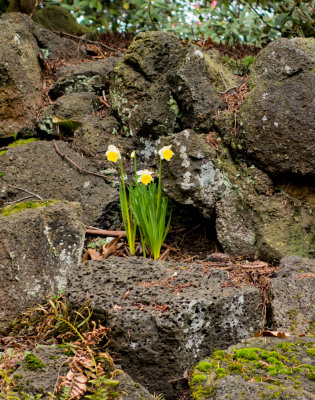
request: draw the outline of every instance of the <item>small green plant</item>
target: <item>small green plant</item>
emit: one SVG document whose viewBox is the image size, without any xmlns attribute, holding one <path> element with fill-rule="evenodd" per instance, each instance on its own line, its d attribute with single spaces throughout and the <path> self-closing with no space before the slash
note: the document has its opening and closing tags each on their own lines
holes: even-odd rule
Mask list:
<svg viewBox="0 0 315 400">
<path fill-rule="evenodd" d="M 140 235 L 143 251 L 143 256 L 146 257 L 146 246 L 156 261 L 160 256 L 161 248 L 168 232 L 171 219 L 171 214 L 168 218 L 168 199 L 162 196 L 162 184 L 161 180 L 162 164 L 162 160 L 170 160 L 174 154 L 171 149 L 171 146 L 165 146 L 159 150 L 160 159 L 158 183 L 155 183 L 152 176 L 153 172 L 148 170 L 143 170 L 137 171 L 135 152 L 130 157 L 134 159 L 135 176 L 134 183 L 128 186 L 128 195 L 124 181 L 124 175 L 120 152 L 115 146 L 110 145 L 106 154 L 109 161 L 116 162 L 119 160 L 121 173 L 120 200 L 121 210 L 131 255 L 135 255 L 135 242 L 137 229 L 138 227 Z"/>
</svg>

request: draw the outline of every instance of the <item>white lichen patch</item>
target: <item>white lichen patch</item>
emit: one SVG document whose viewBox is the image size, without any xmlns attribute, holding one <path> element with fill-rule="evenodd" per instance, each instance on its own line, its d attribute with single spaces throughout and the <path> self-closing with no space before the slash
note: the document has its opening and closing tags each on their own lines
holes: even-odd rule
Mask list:
<svg viewBox="0 0 315 400">
<path fill-rule="evenodd" d="M 284 68 L 285 72 L 288 74 L 290 74 L 292 72 L 292 68 L 290 66 L 286 65 Z"/>
<path fill-rule="evenodd" d="M 262 98 L 265 100 L 269 94 L 269 93 L 266 92 L 262 94 Z"/>
<path fill-rule="evenodd" d="M 187 150 L 185 146 L 181 145 L 179 149 L 179 155 L 182 160 L 183 160 L 181 165 L 183 166 L 181 167 L 188 168 L 190 166 L 190 162 L 187 154 Z"/>
<path fill-rule="evenodd" d="M 140 140 L 144 145 L 144 149 L 140 151 L 140 154 L 145 158 L 143 159 L 148 159 L 153 156 L 154 156 L 156 148 L 156 142 L 152 140 L 148 139 L 140 138 Z"/>
<path fill-rule="evenodd" d="M 194 55 L 200 58 L 204 58 L 204 56 L 202 52 L 203 51 L 197 50 L 195 50 Z"/>
<path fill-rule="evenodd" d="M 267 117 L 265 115 L 262 117 L 262 121 L 265 122 L 267 121 Z"/>
<path fill-rule="evenodd" d="M 191 174 L 188 170 L 183 176 L 183 181 L 181 182 L 181 186 L 183 190 L 188 190 L 196 185 L 192 182 L 191 181 Z"/>
<path fill-rule="evenodd" d="M 14 36 L 14 40 L 16 44 L 20 46 L 21 45 L 20 36 L 16 33 Z"/>
</svg>

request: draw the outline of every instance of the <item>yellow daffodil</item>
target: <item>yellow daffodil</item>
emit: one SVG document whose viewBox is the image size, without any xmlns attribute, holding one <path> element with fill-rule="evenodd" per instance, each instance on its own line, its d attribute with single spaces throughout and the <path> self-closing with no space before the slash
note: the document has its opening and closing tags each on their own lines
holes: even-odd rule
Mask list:
<svg viewBox="0 0 315 400">
<path fill-rule="evenodd" d="M 139 170 L 141 171 L 137 171 L 138 178 L 137 182 L 140 182 L 146 185 L 147 185 L 153 180 L 152 175 L 153 172 L 152 172 L 148 170 Z"/>
<path fill-rule="evenodd" d="M 117 162 L 117 160 L 121 159 L 121 157 L 119 149 L 115 146 L 113 145 L 109 145 L 106 154 L 107 159 L 112 162 Z"/>
<path fill-rule="evenodd" d="M 133 150 L 130 156 L 132 160 L 133 159 L 134 159 L 136 152 L 135 154 L 135 150 Z"/>
<path fill-rule="evenodd" d="M 169 146 L 165 146 L 161 148 L 158 152 L 162 160 L 164 159 L 168 161 L 170 161 L 170 160 L 174 154 L 172 150 L 171 149 L 172 146 L 170 144 Z"/>
</svg>

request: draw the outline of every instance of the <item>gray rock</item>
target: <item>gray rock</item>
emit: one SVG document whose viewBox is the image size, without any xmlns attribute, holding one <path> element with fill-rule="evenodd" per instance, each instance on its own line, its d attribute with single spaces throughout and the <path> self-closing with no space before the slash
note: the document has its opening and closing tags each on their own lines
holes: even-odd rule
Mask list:
<svg viewBox="0 0 315 400">
<path fill-rule="evenodd" d="M 1 171 L 5 174 L 1 178 L 2 188 L 1 197 L 4 202 L 14 201 L 24 196 L 23 192 L 16 190 L 8 185 L 13 184 L 40 195 L 43 199 L 56 199 L 80 202 L 84 211 L 83 216 L 84 222 L 88 225 L 97 224 L 98 219 L 106 219 L 106 215 L 103 215 L 106 206 L 117 198 L 117 192 L 100 177 L 84 173 L 80 173 L 78 169 L 62 158 L 56 151 L 52 142 L 44 142 L 36 141 L 26 145 L 18 146 L 6 151 L 1 157 Z M 80 167 L 92 172 L 98 172 L 92 164 L 84 157 L 69 148 L 65 142 L 57 141 L 58 148 L 64 154 L 79 165 Z"/>
<path fill-rule="evenodd" d="M 67 363 L 69 357 L 65 355 L 62 349 L 58 348 L 54 345 L 50 346 L 44 345 L 39 345 L 31 352 L 42 366 L 34 370 L 30 370 L 25 358 L 13 375 L 15 379 L 16 385 L 13 390 L 22 396 L 22 393 L 32 396 L 42 395 L 41 400 L 47 400 L 51 399 L 50 394 L 54 393 L 58 376 L 65 376 L 69 370 Z M 133 381 L 130 376 L 113 365 L 114 376 L 112 380 L 120 382 L 114 387 L 114 391 L 119 393 L 122 399 L 137 400 L 154 400 L 148 391 L 139 384 Z"/>
<path fill-rule="evenodd" d="M 15 207 L 10 215 L 0 216 L 0 333 L 4 333 L 9 327 L 15 317 L 28 307 L 45 300 L 45 296 L 56 294 L 66 288 L 69 270 L 73 271 L 73 267 L 80 262 L 85 234 L 85 227 L 81 220 L 81 210 L 78 203 L 67 203 L 55 202 L 50 205 L 49 201 L 47 206 L 40 206 L 46 203 L 40 203 L 38 207 L 31 209 L 23 209 L 23 206 L 28 207 L 35 205 L 29 203 L 19 204 Z M 14 211 L 22 208 L 19 213 Z"/>
<path fill-rule="evenodd" d="M 315 110 L 314 106 L 315 90 L 314 66 L 315 54 L 315 38 L 301 38 L 296 40 L 280 39 L 270 44 L 259 53 L 253 67 L 250 80 L 252 89 L 245 101 L 240 114 L 240 129 L 238 135 L 238 141 L 246 150 L 248 155 L 254 159 L 256 164 L 273 175 L 294 174 L 301 176 L 315 176 L 315 126 L 313 117 Z"/>
<path fill-rule="evenodd" d="M 163 161 L 163 188 L 167 195 L 179 203 L 184 204 L 191 205 L 199 209 L 205 217 L 212 217 L 216 203 L 223 194 L 229 184 L 224 178 L 219 169 L 217 161 L 216 151 L 205 142 L 205 135 L 196 134 L 193 130 L 188 129 L 161 140 L 159 146 L 172 145 L 172 150 L 175 154 L 170 161 Z"/>
<path fill-rule="evenodd" d="M 176 394 L 176 387 L 180 386 L 183 375 L 196 361 L 208 354 L 209 350 L 237 342 L 242 338 L 253 336 L 254 332 L 260 329 L 262 318 L 259 308 L 261 297 L 258 288 L 243 286 L 238 288 L 222 287 L 228 276 L 225 271 L 218 270 L 205 271 L 199 265 L 189 266 L 136 258 L 123 259 L 111 256 L 108 260 L 97 262 L 87 262 L 78 267 L 77 274 L 73 277 L 68 293 L 70 302 L 75 305 L 82 304 L 88 296 L 91 300 L 95 314 L 111 329 L 110 348 L 116 353 L 123 368 L 135 379 L 153 392 L 162 392 L 172 399 Z"/>
<path fill-rule="evenodd" d="M 119 116 L 127 134 L 143 137 L 157 137 L 171 134 L 182 129 L 195 127 L 201 130 L 208 130 L 213 122 L 213 118 L 218 108 L 227 108 L 212 88 L 210 78 L 202 51 L 191 45 L 186 46 L 173 34 L 162 32 L 147 32 L 137 35 L 127 52 L 115 69 L 110 82 L 110 95 L 113 111 Z"/>
<path fill-rule="evenodd" d="M 1 16 L 0 19 L 0 138 L 4 138 L 13 137 L 15 133 L 22 129 L 32 128 L 37 108 L 41 105 L 42 89 L 42 84 L 41 69 L 38 57 L 39 51 L 36 40 L 32 34 L 32 24 L 28 16 L 24 14 L 14 13 Z"/>
<path fill-rule="evenodd" d="M 257 399 L 289 399 L 310 400 L 314 399 L 313 388 L 315 361 L 314 356 L 315 342 L 313 338 L 299 338 L 295 337 L 284 339 L 266 337 L 249 339 L 236 346 L 232 346 L 224 351 L 216 351 L 209 357 L 200 362 L 195 368 L 190 383 L 193 399 L 197 400 L 213 399 L 211 400 L 236 399 L 252 400 Z"/>
<path fill-rule="evenodd" d="M 57 134 L 65 136 L 73 136 L 73 133 L 82 123 L 86 116 L 92 114 L 95 109 L 100 105 L 98 97 L 94 94 L 86 92 L 80 92 L 78 93 L 72 93 L 66 94 L 60 97 L 51 105 L 43 109 L 38 124 L 39 129 L 47 134 Z M 74 129 L 59 125 L 59 132 L 56 125 L 51 121 L 54 116 L 60 117 L 66 119 L 75 121 L 79 123 Z"/>
<path fill-rule="evenodd" d="M 102 90 L 104 90 L 109 79 L 109 75 L 113 70 L 120 58 L 115 57 L 108 57 L 108 58 L 96 61 L 82 63 L 60 68 L 55 76 L 53 85 L 49 93 L 50 96 L 53 100 L 65 94 L 81 92 L 89 92 L 101 96 L 102 94 Z"/>
<path fill-rule="evenodd" d="M 314 292 L 315 282 L 315 260 L 294 256 L 281 259 L 280 267 L 276 278 L 271 280 L 270 285 L 270 295 L 274 328 L 280 331 L 291 332 L 296 334 L 315 333 L 315 328 L 314 324 L 315 320 L 315 296 Z"/>
</svg>

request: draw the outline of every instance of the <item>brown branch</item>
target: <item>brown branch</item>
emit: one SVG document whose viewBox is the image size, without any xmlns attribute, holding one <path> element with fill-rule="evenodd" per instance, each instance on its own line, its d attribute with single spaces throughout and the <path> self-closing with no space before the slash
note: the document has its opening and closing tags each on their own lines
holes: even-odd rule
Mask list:
<svg viewBox="0 0 315 400">
<path fill-rule="evenodd" d="M 108 50 L 115 52 L 120 55 L 122 55 L 123 54 L 119 51 L 115 49 L 100 42 L 94 41 L 84 38 L 83 38 L 63 32 L 54 31 L 55 34 L 60 34 L 58 35 L 67 37 L 80 41 L 90 44 L 93 44 L 99 46 L 100 46 Z"/>
<path fill-rule="evenodd" d="M 37 199 L 42 200 L 44 199 L 40 196 L 34 193 L 23 188 L 19 187 L 16 186 L 11 184 L 7 184 L 8 186 L 18 190 L 23 191 L 33 196 L 34 197 L 39 198 Z"/>
<path fill-rule="evenodd" d="M 148 13 L 151 21 L 155 29 L 155 30 L 159 31 L 159 29 L 154 20 L 153 19 L 152 15 L 151 14 L 151 4 L 152 0 L 149 0 L 148 5 Z"/>
<path fill-rule="evenodd" d="M 104 175 L 90 171 L 87 170 L 81 167 L 75 162 L 67 156 L 60 151 L 55 140 L 53 140 L 53 143 L 57 153 L 63 158 L 73 165 L 74 166 L 82 173 L 86 173 L 91 175 L 100 177 L 107 181 L 108 183 L 108 180 Z"/>
<path fill-rule="evenodd" d="M 99 235 L 103 236 L 122 237 L 126 237 L 126 232 L 124 231 L 113 231 L 98 229 L 91 229 L 91 227 L 87 227 L 86 229 L 86 233 L 91 234 Z"/>
<path fill-rule="evenodd" d="M 9 147 L 1 147 L 0 150 L 1 151 L 7 150 L 11 148 Z"/>
</svg>

